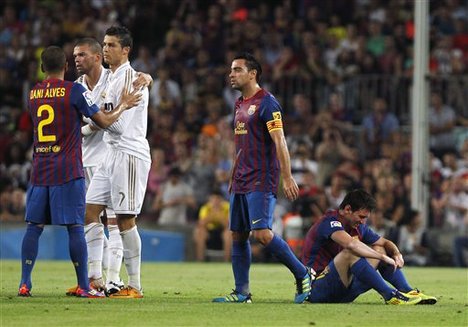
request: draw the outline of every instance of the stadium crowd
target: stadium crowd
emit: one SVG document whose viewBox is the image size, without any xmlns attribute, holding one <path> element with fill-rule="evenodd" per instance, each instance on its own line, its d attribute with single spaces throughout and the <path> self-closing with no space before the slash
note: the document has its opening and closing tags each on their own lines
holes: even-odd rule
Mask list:
<svg viewBox="0 0 468 327">
<path fill-rule="evenodd" d="M 227 197 L 233 147 L 232 108 L 238 94 L 226 82 L 232 57 L 239 51 L 249 50 L 262 62 L 264 75 L 261 85 L 278 95 L 285 111 L 285 131 L 291 155 L 292 171 L 300 187 L 300 198 L 291 205 L 279 195 L 276 232 L 282 233 L 294 251 L 300 251 L 304 233 L 327 208 L 336 208 L 348 190 L 361 186 L 377 198 L 377 209 L 368 223 L 397 243 L 413 265 L 448 264 L 444 250 L 458 259 L 468 229 L 468 100 L 448 102 L 449 87 L 433 87 L 430 99 L 431 197 L 429 217 L 423 217 L 411 209 L 411 140 L 408 123 L 400 111 L 388 105 L 394 100 L 385 89 L 374 96 L 364 109 L 348 105 L 344 85 L 360 76 L 371 75 L 412 77 L 414 37 L 413 0 L 383 1 L 371 0 L 338 1 L 290 0 L 262 1 L 216 0 L 208 1 L 114 1 L 110 0 L 50 1 L 7 0 L 1 2 L 0 43 L 0 221 L 23 221 L 24 199 L 30 171 L 32 131 L 25 105 L 29 88 L 41 78 L 39 58 L 42 49 L 51 44 L 63 46 L 69 57 L 68 81 L 77 79 L 72 52 L 77 37 L 92 36 L 101 42 L 105 28 L 117 24 L 126 25 L 134 35 L 136 50 L 130 58 L 135 70 L 151 74 L 155 80 L 150 92 L 148 137 L 153 161 L 150 173 L 142 220 L 165 226 L 195 227 L 199 209 L 219 190 Z M 468 2 L 464 0 L 443 0 L 430 3 L 430 72 L 433 77 L 461 76 L 466 80 L 468 72 Z M 281 91 L 282 82 L 299 79 L 303 82 L 288 95 Z M 428 237 L 443 229 L 451 238 L 439 237 L 440 243 L 428 242 Z M 320 94 L 305 91 L 300 85 L 320 86 Z"/>
</svg>

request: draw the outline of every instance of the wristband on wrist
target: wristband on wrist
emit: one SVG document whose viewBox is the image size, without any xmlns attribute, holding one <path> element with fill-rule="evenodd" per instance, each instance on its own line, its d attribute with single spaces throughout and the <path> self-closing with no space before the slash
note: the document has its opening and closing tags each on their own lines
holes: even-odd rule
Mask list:
<svg viewBox="0 0 468 327">
<path fill-rule="evenodd" d="M 93 132 L 93 131 L 90 126 L 91 125 L 87 124 L 81 127 L 81 132 L 83 136 L 88 136 L 92 134 Z"/>
</svg>

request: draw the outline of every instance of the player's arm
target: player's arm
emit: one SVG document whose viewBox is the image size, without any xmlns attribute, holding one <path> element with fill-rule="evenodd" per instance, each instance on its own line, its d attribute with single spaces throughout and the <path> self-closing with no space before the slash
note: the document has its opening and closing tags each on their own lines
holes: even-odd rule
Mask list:
<svg viewBox="0 0 468 327">
<path fill-rule="evenodd" d="M 83 117 L 83 120 L 84 124 L 81 128 L 81 132 L 84 137 L 86 137 L 93 134 L 95 132 L 101 129 L 93 123 L 92 119 L 85 117 Z"/>
<path fill-rule="evenodd" d="M 376 242 L 371 245 L 377 245 L 383 247 L 388 255 L 389 256 L 394 259 L 395 262 L 398 268 L 402 268 L 404 265 L 404 260 L 402 255 L 397 246 L 391 241 L 383 237 L 380 237 Z"/>
<path fill-rule="evenodd" d="M 396 266 L 395 260 L 386 255 L 378 252 L 374 250 L 359 240 L 352 237 L 346 232 L 343 230 L 339 230 L 334 232 L 331 236 L 332 240 L 337 243 L 343 248 L 349 250 L 358 256 L 361 257 L 377 259 L 385 262 L 390 265 Z"/>
<path fill-rule="evenodd" d="M 281 174 L 283 179 L 283 186 L 284 192 L 286 196 L 289 200 L 293 201 L 298 198 L 299 189 L 297 184 L 293 177 L 291 172 L 291 168 L 290 157 L 284 133 L 282 128 L 279 128 L 268 131 L 274 142 L 278 159 L 280 163 Z"/>
<path fill-rule="evenodd" d="M 137 105 L 140 101 L 142 96 L 140 92 L 136 89 L 130 93 L 124 89 L 119 103 L 116 108 L 111 111 L 106 112 L 101 110 L 90 117 L 98 126 L 102 128 L 106 128 L 113 124 L 121 115 L 125 111 Z"/>
</svg>

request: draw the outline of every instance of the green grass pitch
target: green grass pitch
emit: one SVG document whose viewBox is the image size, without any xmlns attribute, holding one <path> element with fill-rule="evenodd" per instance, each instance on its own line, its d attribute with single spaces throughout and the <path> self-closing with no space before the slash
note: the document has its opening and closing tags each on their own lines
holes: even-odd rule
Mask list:
<svg viewBox="0 0 468 327">
<path fill-rule="evenodd" d="M 16 296 L 20 273 L 20 261 L 2 260 L 0 264 L 1 288 L 0 326 L 184 326 L 389 326 L 468 326 L 468 270 L 452 268 L 406 268 L 405 272 L 412 285 L 438 297 L 439 301 L 435 306 L 415 306 L 401 307 L 386 305 L 378 294 L 372 291 L 360 296 L 353 304 L 294 304 L 292 300 L 295 288 L 293 278 L 284 266 L 273 264 L 253 264 L 251 268 L 251 288 L 254 304 L 233 304 L 211 303 L 211 298 L 226 294 L 234 286 L 230 265 L 222 263 L 142 263 L 142 281 L 145 297 L 141 299 L 124 300 L 108 299 L 79 299 L 65 296 L 65 290 L 75 284 L 74 272 L 71 263 L 63 261 L 37 261 L 33 276 L 33 298 L 20 298 Z"/>
</svg>

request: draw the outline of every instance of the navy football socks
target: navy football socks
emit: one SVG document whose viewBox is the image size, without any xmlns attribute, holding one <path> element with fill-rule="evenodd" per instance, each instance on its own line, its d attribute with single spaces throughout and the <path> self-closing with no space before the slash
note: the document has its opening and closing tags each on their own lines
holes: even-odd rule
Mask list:
<svg viewBox="0 0 468 327">
<path fill-rule="evenodd" d="M 22 252 L 22 274 L 21 278 L 20 287 L 25 283 L 29 290 L 32 288 L 31 275 L 38 253 L 38 249 L 39 239 L 43 231 L 43 229 L 36 224 L 28 223 L 27 227 L 26 232 L 23 238 L 22 247 L 21 254 Z"/>
<path fill-rule="evenodd" d="M 303 279 L 307 273 L 307 270 L 303 264 L 299 261 L 286 242 L 280 237 L 275 234 L 273 238 L 269 244 L 265 246 L 265 249 L 269 251 L 278 258 L 278 260 L 286 266 L 294 275 L 296 279 Z"/>
<path fill-rule="evenodd" d="M 397 289 L 400 291 L 405 293 L 410 291 L 413 289 L 408 283 L 403 273 L 399 267 L 395 271 L 392 266 L 381 264 L 380 264 L 378 268 L 379 271 L 383 278 L 391 284 Z"/>
<path fill-rule="evenodd" d="M 86 290 L 89 288 L 88 276 L 87 263 L 87 247 L 85 238 L 84 233 L 84 227 L 80 225 L 75 225 L 71 226 L 67 226 L 69 238 L 69 252 L 71 260 L 75 268 L 76 273 L 78 282 L 80 288 Z"/>
<path fill-rule="evenodd" d="M 235 291 L 244 295 L 249 294 L 249 273 L 251 262 L 251 250 L 250 243 L 248 240 L 244 242 L 238 241 L 233 241 L 232 246 L 232 268 L 234 276 L 235 282 Z"/>
<path fill-rule="evenodd" d="M 378 292 L 383 296 L 385 300 L 389 300 L 393 295 L 393 289 L 389 287 L 385 281 L 382 277 L 368 262 L 365 258 L 360 258 L 357 262 L 352 265 L 350 269 L 354 277 L 360 280 L 366 284 L 370 286 Z"/>
</svg>

